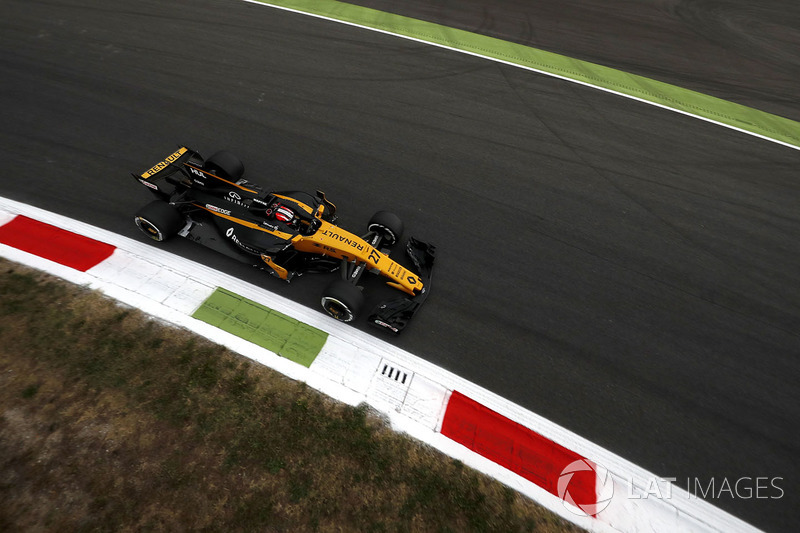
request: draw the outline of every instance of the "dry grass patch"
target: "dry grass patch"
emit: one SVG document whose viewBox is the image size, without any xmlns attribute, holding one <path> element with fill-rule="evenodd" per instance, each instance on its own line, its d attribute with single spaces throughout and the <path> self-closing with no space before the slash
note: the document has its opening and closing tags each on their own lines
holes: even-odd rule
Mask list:
<svg viewBox="0 0 800 533">
<path fill-rule="evenodd" d="M 0 259 L 0 502 L 0 530 L 82 531 L 95 530 L 123 531 L 207 529 L 217 531 L 572 531 L 577 529 L 502 485 L 421 444 L 395 433 L 369 408 L 344 406 L 306 387 L 187 332 L 159 324 L 135 310 L 123 308 L 93 292 L 57 280 Z"/>
</svg>

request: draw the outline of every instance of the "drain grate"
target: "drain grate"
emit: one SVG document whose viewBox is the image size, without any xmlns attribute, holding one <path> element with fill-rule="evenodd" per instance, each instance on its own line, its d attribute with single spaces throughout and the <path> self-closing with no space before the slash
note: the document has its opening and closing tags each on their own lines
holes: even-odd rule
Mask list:
<svg viewBox="0 0 800 533">
<path fill-rule="evenodd" d="M 408 377 L 408 373 L 404 371 L 389 365 L 390 364 L 384 364 L 381 373 L 381 375 L 387 378 L 392 379 L 398 383 L 405 384 Z"/>
<path fill-rule="evenodd" d="M 403 367 L 387 359 L 383 359 L 375 369 L 374 377 L 367 394 L 368 398 L 397 411 L 401 409 L 405 401 L 410 387 L 416 380 L 414 372 Z"/>
</svg>

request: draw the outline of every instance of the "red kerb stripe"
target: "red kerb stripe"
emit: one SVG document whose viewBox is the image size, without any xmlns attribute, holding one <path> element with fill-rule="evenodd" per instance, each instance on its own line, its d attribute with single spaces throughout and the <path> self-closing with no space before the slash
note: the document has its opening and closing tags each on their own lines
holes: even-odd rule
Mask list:
<svg viewBox="0 0 800 533">
<path fill-rule="evenodd" d="M 86 271 L 109 257 L 116 250 L 114 246 L 47 224 L 19 215 L 6 224 L 0 227 L 0 242 L 7 245 L 81 271 Z"/>
<path fill-rule="evenodd" d="M 575 461 L 588 461 L 580 455 L 489 409 L 460 393 L 453 391 L 444 417 L 441 433 L 485 457 L 525 478 L 562 499 L 566 494 L 559 494 L 558 482 L 564 469 Z M 593 469 L 587 468 L 576 472 L 563 481 L 562 493 L 565 487 L 576 505 L 593 505 L 597 503 L 597 476 Z"/>
</svg>

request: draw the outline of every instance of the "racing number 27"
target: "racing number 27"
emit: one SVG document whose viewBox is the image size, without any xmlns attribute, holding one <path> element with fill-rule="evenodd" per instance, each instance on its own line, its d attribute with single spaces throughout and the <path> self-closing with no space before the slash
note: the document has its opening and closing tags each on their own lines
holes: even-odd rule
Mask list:
<svg viewBox="0 0 800 533">
<path fill-rule="evenodd" d="M 377 250 L 373 249 L 370 252 L 368 259 L 377 265 L 379 263 L 380 257 L 380 256 Z"/>
</svg>

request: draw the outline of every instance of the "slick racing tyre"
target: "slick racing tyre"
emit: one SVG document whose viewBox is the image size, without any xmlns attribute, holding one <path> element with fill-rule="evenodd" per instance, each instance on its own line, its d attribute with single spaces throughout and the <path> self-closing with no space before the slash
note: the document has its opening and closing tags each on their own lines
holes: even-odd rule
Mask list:
<svg viewBox="0 0 800 533">
<path fill-rule="evenodd" d="M 214 171 L 218 176 L 225 177 L 233 181 L 240 179 L 244 173 L 244 166 L 240 159 L 231 152 L 222 150 L 215 153 L 206 160 L 204 164 L 205 169 L 209 171 Z"/>
<path fill-rule="evenodd" d="M 158 241 L 164 241 L 176 235 L 184 225 L 184 220 L 180 213 L 171 205 L 161 200 L 155 200 L 140 209 L 135 216 L 135 223 L 140 230 L 146 235 L 152 239 Z"/>
<path fill-rule="evenodd" d="M 325 290 L 321 299 L 321 304 L 326 313 L 337 320 L 344 322 L 351 322 L 357 315 L 364 302 L 364 297 L 361 291 L 358 287 L 347 281 L 340 279 L 333 281 Z"/>
<path fill-rule="evenodd" d="M 402 235 L 404 229 L 404 225 L 401 219 L 396 215 L 390 212 L 384 211 L 377 211 L 371 218 L 368 225 L 368 230 L 382 234 L 384 238 L 383 245 L 391 246 L 398 242 Z"/>
</svg>

